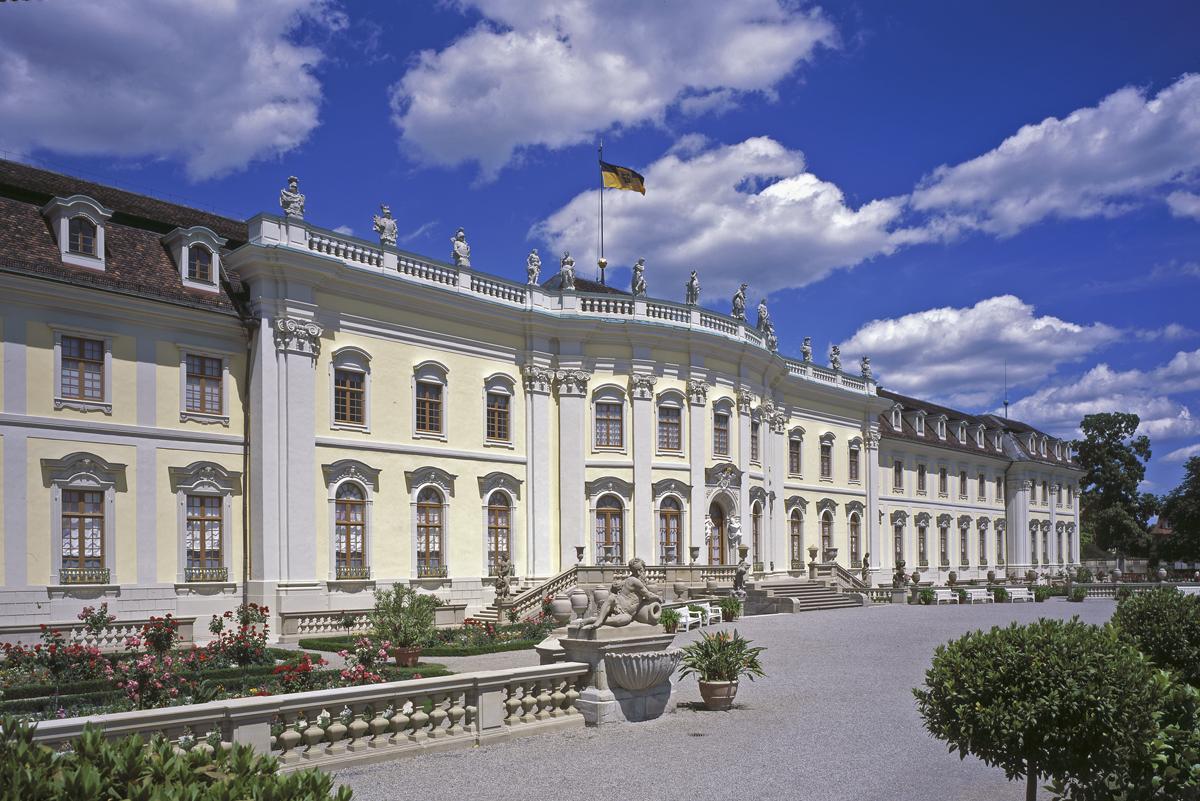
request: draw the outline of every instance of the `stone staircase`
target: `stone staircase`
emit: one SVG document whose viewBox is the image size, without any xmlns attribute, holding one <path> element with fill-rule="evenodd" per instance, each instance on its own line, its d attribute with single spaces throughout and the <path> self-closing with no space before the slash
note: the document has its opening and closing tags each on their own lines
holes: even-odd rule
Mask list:
<svg viewBox="0 0 1200 801">
<path fill-rule="evenodd" d="M 861 595 L 845 592 L 839 587 L 832 587 L 823 582 L 798 579 L 759 583 L 749 590 L 746 601 L 748 614 L 760 614 L 776 612 L 800 612 L 858 607 L 864 604 Z"/>
</svg>

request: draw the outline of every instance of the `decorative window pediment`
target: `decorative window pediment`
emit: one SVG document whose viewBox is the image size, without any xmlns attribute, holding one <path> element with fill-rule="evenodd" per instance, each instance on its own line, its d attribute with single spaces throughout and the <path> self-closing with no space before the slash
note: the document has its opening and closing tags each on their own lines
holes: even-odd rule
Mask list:
<svg viewBox="0 0 1200 801">
<path fill-rule="evenodd" d="M 794 510 L 798 509 L 802 514 L 805 512 L 808 502 L 805 498 L 799 495 L 791 495 L 785 501 L 785 508 L 789 513 Z"/>
<path fill-rule="evenodd" d="M 830 498 L 822 498 L 817 503 L 816 508 L 818 513 L 822 513 L 826 511 L 835 512 L 839 504 L 834 500 Z"/>
<path fill-rule="evenodd" d="M 1006 529 L 1006 520 L 1003 518 L 996 518 L 993 523 L 993 527 L 995 531 L 1000 532 L 1004 532 Z"/>
<path fill-rule="evenodd" d="M 169 467 L 168 471 L 172 493 L 203 493 L 226 495 L 241 495 L 242 479 L 242 472 L 230 471 L 218 464 L 207 461 L 199 461 L 185 467 Z"/>
<path fill-rule="evenodd" d="M 749 496 L 752 503 L 756 502 L 761 504 L 766 505 L 768 498 L 767 491 L 762 487 L 757 486 L 749 488 Z"/>
<path fill-rule="evenodd" d="M 221 251 L 227 240 L 219 236 L 212 230 L 202 226 L 194 226 L 187 228 L 176 228 L 162 238 L 162 242 L 168 249 L 179 271 L 182 282 L 185 287 L 209 292 L 218 292 L 220 285 Z"/>
<path fill-rule="evenodd" d="M 890 519 L 893 525 L 899 524 L 900 525 L 904 525 L 907 521 L 908 517 L 908 513 L 902 509 L 891 512 Z"/>
<path fill-rule="evenodd" d="M 416 492 L 421 488 L 429 485 L 433 485 L 439 488 L 450 497 L 454 497 L 454 483 L 457 477 L 437 467 L 431 466 L 405 472 L 406 490 L 415 497 Z"/>
<path fill-rule="evenodd" d="M 937 517 L 937 523 L 939 527 L 949 527 L 952 522 L 952 516 L 947 513 L 943 513 Z"/>
<path fill-rule="evenodd" d="M 367 487 L 373 492 L 378 492 L 380 470 L 369 466 L 360 461 L 352 459 L 342 459 L 329 464 L 322 465 L 322 470 L 324 481 L 327 487 L 334 487 L 344 481 L 349 480 L 357 481 Z M 450 476 L 451 484 L 454 477 Z"/>
<path fill-rule="evenodd" d="M 977 518 L 976 523 L 977 528 L 981 531 L 983 531 L 987 529 L 989 525 L 990 521 L 988 518 L 981 516 Z"/>
<path fill-rule="evenodd" d="M 520 488 L 522 481 L 506 473 L 494 471 L 484 476 L 479 477 L 478 481 L 481 497 L 486 500 L 494 490 L 503 490 L 516 500 L 520 500 Z"/>
<path fill-rule="evenodd" d="M 83 195 L 74 195 L 64 198 L 55 197 L 40 210 L 49 223 L 59 247 L 63 263 L 103 271 L 105 267 L 105 224 L 114 213 L 91 198 Z"/>
<path fill-rule="evenodd" d="M 41 459 L 41 465 L 45 486 L 57 485 L 83 488 L 112 489 L 122 492 L 126 491 L 125 464 L 110 463 L 98 456 L 85 452 L 76 452 L 60 459 Z"/>
<path fill-rule="evenodd" d="M 915 515 L 914 521 L 917 526 L 928 526 L 931 521 L 931 515 L 927 512 L 922 512 Z"/>
<path fill-rule="evenodd" d="M 865 508 L 863 503 L 857 500 L 846 502 L 845 508 L 848 516 L 856 513 L 860 515 L 863 513 Z"/>
<path fill-rule="evenodd" d="M 614 477 L 603 477 L 585 483 L 585 493 L 587 497 L 591 498 L 610 493 L 618 495 L 629 502 L 633 496 L 633 484 L 620 478 Z"/>
<path fill-rule="evenodd" d="M 672 478 L 668 478 L 657 481 L 652 484 L 652 497 L 657 501 L 663 496 L 669 494 L 674 494 L 679 496 L 685 500 L 690 497 L 691 486 L 677 479 Z"/>
<path fill-rule="evenodd" d="M 821 444 L 831 444 L 836 440 L 836 435 L 832 432 L 827 431 L 820 435 L 819 440 Z"/>
<path fill-rule="evenodd" d="M 706 468 L 705 473 L 706 484 L 720 488 L 733 488 L 740 487 L 743 473 L 737 466 L 729 462 L 724 462 Z"/>
<path fill-rule="evenodd" d="M 960 529 L 964 529 L 969 528 L 972 522 L 970 515 L 960 515 L 957 519 L 957 524 Z"/>
</svg>

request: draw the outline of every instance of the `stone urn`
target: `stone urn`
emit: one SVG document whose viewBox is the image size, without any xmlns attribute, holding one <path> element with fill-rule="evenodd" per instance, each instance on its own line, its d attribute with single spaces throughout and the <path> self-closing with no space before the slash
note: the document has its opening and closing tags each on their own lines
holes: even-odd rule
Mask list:
<svg viewBox="0 0 1200 801">
<path fill-rule="evenodd" d="M 592 597 L 596 610 L 599 611 L 603 604 L 609 597 L 611 594 L 610 590 L 606 587 L 598 587 L 592 590 Z"/>
<path fill-rule="evenodd" d="M 818 552 L 818 548 L 816 545 L 812 545 L 807 548 L 811 562 L 815 562 L 817 557 Z"/>
<path fill-rule="evenodd" d="M 693 565 L 698 561 L 700 553 L 700 546 L 690 546 L 689 549 L 690 560 Z"/>
<path fill-rule="evenodd" d="M 684 582 L 675 582 L 672 586 L 675 598 L 678 600 L 686 600 L 688 595 L 688 585 Z"/>
<path fill-rule="evenodd" d="M 1120 581 L 1123 574 L 1119 568 L 1112 571 L 1112 580 L 1115 584 Z"/>
<path fill-rule="evenodd" d="M 1159 582 L 1164 582 L 1167 576 L 1167 572 L 1165 568 L 1159 567 L 1156 574 Z"/>
<path fill-rule="evenodd" d="M 837 547 L 829 547 L 825 549 L 825 556 L 824 558 L 825 562 L 830 563 L 836 562 L 837 557 L 839 550 Z"/>
<path fill-rule="evenodd" d="M 739 545 L 737 549 L 739 560 L 745 560 L 749 551 L 749 547 L 745 545 Z"/>
<path fill-rule="evenodd" d="M 738 681 L 714 682 L 698 681 L 700 693 L 707 708 L 716 711 L 726 711 L 732 708 L 738 688 Z"/>
<path fill-rule="evenodd" d="M 584 558 L 585 552 L 585 546 L 575 546 L 576 556 L 577 560 L 577 564 L 581 564 Z"/>
<path fill-rule="evenodd" d="M 994 570 L 989 570 L 987 573 L 987 579 L 988 583 L 995 583 L 996 579 L 996 574 Z"/>
<path fill-rule="evenodd" d="M 919 570 L 914 570 L 911 576 L 911 580 L 914 585 L 920 584 L 921 574 Z"/>
<path fill-rule="evenodd" d="M 607 653 L 604 657 L 605 667 L 609 682 L 630 691 L 643 691 L 668 680 L 678 666 L 682 653 L 681 649 L 671 649 L 664 651 L 636 653 Z"/>
<path fill-rule="evenodd" d="M 578 619 L 584 617 L 588 609 L 589 603 L 587 592 L 577 586 L 571 589 L 568 594 L 569 601 L 572 612 L 573 619 Z"/>
<path fill-rule="evenodd" d="M 956 571 L 951 570 L 948 575 L 948 583 L 950 586 L 954 586 L 958 580 L 958 576 Z"/>
<path fill-rule="evenodd" d="M 573 604 L 569 596 L 563 593 L 558 593 L 552 599 L 550 603 L 550 614 L 558 625 L 564 625 L 572 619 Z"/>
</svg>

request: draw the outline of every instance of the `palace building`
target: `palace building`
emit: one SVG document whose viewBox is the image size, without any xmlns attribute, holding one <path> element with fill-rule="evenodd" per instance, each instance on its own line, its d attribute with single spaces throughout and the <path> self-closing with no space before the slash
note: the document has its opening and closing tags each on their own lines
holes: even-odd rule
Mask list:
<svg viewBox="0 0 1200 801">
<path fill-rule="evenodd" d="M 1061 568 L 1078 562 L 1078 470 L 1067 443 L 1014 420 L 969 414 L 879 389 L 866 359 L 851 372 L 813 362 L 807 343 L 799 360 L 782 356 L 764 308 L 758 326 L 733 316 L 690 302 L 660 300 L 576 279 L 569 258 L 544 282 L 533 254 L 526 285 L 474 270 L 465 232 L 456 233 L 449 262 L 400 251 L 388 210 L 375 220 L 380 240 L 368 241 L 307 224 L 297 181 L 281 193 L 282 212 L 239 221 L 11 162 L 0 162 L 0 320 L 2 324 L 0 627 L 73 620 L 82 606 L 105 600 L 118 615 L 208 615 L 248 598 L 283 612 L 364 608 L 374 587 L 407 582 L 474 610 L 492 602 L 490 574 L 502 554 L 533 587 L 577 563 L 733 564 L 738 544 L 748 546 L 755 580 L 804 575 L 810 561 L 839 564 L 877 583 L 889 582 L 898 558 L 934 580 Z"/>
</svg>

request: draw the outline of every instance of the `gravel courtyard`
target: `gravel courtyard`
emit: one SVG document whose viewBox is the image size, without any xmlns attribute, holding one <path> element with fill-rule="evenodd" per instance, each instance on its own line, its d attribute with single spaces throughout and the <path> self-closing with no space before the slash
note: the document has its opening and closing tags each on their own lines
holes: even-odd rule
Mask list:
<svg viewBox="0 0 1200 801">
<path fill-rule="evenodd" d="M 719 799 L 854 801 L 993 801 L 1023 798 L 1023 783 L 1008 783 L 1000 770 L 989 768 L 973 758 L 962 761 L 923 731 L 910 690 L 921 682 L 935 645 L 973 629 L 1078 614 L 1085 622 L 1102 623 L 1112 615 L 1114 602 L 1096 599 L 1076 604 L 1053 598 L 1045 603 L 931 607 L 891 606 L 745 618 L 735 627 L 767 650 L 763 659 L 768 678 L 740 684 L 737 708 L 724 714 L 692 710 L 687 703 L 701 700 L 694 678 L 681 681 L 678 692 L 680 711 L 651 722 L 532 737 L 466 751 L 426 755 L 341 772 L 336 779 L 353 787 L 358 801 L 380 801 L 398 798 L 537 799 L 672 801 Z M 456 663 L 455 670 L 485 669 L 493 665 Z M 677 643 L 697 637 L 694 631 L 679 637 Z"/>
</svg>

